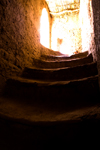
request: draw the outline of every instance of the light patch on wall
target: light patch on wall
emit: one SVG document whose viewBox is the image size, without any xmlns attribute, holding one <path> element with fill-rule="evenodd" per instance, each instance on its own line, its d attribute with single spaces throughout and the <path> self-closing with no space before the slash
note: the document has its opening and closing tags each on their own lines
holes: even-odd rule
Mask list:
<svg viewBox="0 0 100 150">
<path fill-rule="evenodd" d="M 91 43 L 91 37 L 94 33 L 92 32 L 94 32 L 92 26 L 92 21 L 91 21 L 93 16 L 92 15 L 92 10 L 91 1 L 89 0 L 81 0 L 80 7 L 80 24 L 81 30 L 82 44 L 82 50 L 83 52 L 88 50 L 89 51 Z"/>
<path fill-rule="evenodd" d="M 52 26 L 52 34 L 51 38 L 52 40 L 51 44 L 51 48 L 56 51 L 60 51 L 61 53 L 69 55 L 69 56 L 77 52 L 81 52 L 81 30 L 79 26 L 79 11 L 77 12 L 66 14 L 62 15 L 64 16 L 54 17 L 53 25 Z M 61 41 L 63 42 L 58 42 Z"/>
<path fill-rule="evenodd" d="M 40 43 L 44 46 L 48 48 L 49 48 L 49 21 L 48 14 L 45 8 L 42 10 L 42 14 L 40 22 Z"/>
</svg>

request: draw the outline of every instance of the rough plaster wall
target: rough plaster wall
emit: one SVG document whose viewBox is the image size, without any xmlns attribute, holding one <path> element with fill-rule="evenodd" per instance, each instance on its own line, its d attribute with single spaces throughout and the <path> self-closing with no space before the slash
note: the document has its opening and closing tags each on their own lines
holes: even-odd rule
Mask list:
<svg viewBox="0 0 100 150">
<path fill-rule="evenodd" d="M 31 66 L 33 62 L 33 58 L 38 59 L 40 59 L 41 54 L 50 54 L 57 55 L 58 53 L 44 47 L 40 44 L 40 37 L 39 33 L 40 25 L 40 19 L 42 11 L 43 8 L 46 7 L 44 0 L 4 0 L 0 1 L 0 24 L 1 22 L 0 29 L 0 77 L 0 81 L 2 81 L 2 76 L 6 78 L 9 76 L 14 75 L 19 75 L 24 67 L 27 66 Z M 100 35 L 97 33 L 100 33 L 100 14 L 99 7 L 100 9 L 100 4 L 99 0 L 95 1 L 93 0 L 94 23 L 95 27 L 95 41 L 97 46 L 98 60 L 98 65 L 99 71 L 100 69 L 100 42 Z M 100 75 L 100 71 L 99 72 Z"/>
<path fill-rule="evenodd" d="M 61 45 L 66 48 L 66 53 L 69 53 L 69 48 L 71 52 L 72 50 L 72 53 L 76 51 L 77 51 L 81 52 L 82 48 L 81 47 L 82 43 L 81 38 L 81 29 L 79 25 L 79 11 L 77 12 L 69 12 L 59 16 L 55 16 L 53 20 L 52 31 L 52 41 L 51 48 L 55 50 L 59 50 L 60 52 L 60 48 L 57 42 L 57 38 L 62 39 L 62 41 Z"/>
<path fill-rule="evenodd" d="M 88 4 L 89 10 L 88 8 L 90 20 L 90 30 L 91 28 L 90 33 L 90 44 L 89 53 L 92 53 L 94 61 L 97 61 L 97 57 L 96 48 L 95 38 L 94 29 L 94 22 L 93 13 L 92 0 L 89 0 L 89 6 Z"/>
<path fill-rule="evenodd" d="M 14 75 L 19 75 L 24 67 L 27 66 L 31 66 L 33 62 L 33 58 L 38 59 L 40 58 L 41 54 L 46 52 L 48 54 L 53 52 L 44 47 L 40 44 L 40 19 L 42 11 L 43 8 L 47 6 L 46 5 L 45 0 L 1 0 L 0 3 L 0 24 L 1 22 L 0 29 L 0 74 L 6 78 L 9 76 Z"/>
<path fill-rule="evenodd" d="M 1 34 L 0 39 L 0 57 L 1 55 L 0 63 L 1 67 L 0 72 L 3 76 L 11 75 L 13 71 L 14 73 L 17 72 L 18 72 L 26 65 L 31 65 L 32 61 L 32 57 L 39 57 L 40 54 L 39 49 L 37 52 L 37 47 L 39 40 L 38 32 L 39 26 L 38 21 L 39 23 L 39 11 L 38 13 L 39 7 L 38 9 L 40 1 L 36 0 L 37 1 L 31 0 L 26 1 L 24 0 L 2 0 L 4 1 L 0 1 L 0 9 L 1 11 L 0 16 L 0 20 L 1 24 L 0 29 Z M 34 22 L 35 20 L 35 24 Z"/>
<path fill-rule="evenodd" d="M 97 59 L 98 70 L 99 76 L 99 86 L 100 84 L 100 0 L 92 0 L 93 12 L 94 24 L 95 38 L 96 47 Z"/>
<path fill-rule="evenodd" d="M 96 52 L 96 48 L 94 38 L 94 30 L 93 21 L 94 23 L 93 16 L 93 12 L 91 0 L 81 0 L 80 3 L 80 23 L 81 29 L 82 45 L 82 51 L 86 51 L 88 50 L 90 54 L 92 52 L 94 60 L 97 60 L 95 50 Z"/>
</svg>

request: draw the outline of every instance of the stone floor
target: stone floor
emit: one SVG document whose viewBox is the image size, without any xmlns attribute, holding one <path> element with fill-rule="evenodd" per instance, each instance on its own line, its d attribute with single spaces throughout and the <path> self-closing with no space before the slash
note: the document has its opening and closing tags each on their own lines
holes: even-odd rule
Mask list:
<svg viewBox="0 0 100 150">
<path fill-rule="evenodd" d="M 98 81 L 98 74 L 96 66 L 92 67 L 90 70 L 86 68 L 89 64 L 85 65 L 86 71 L 82 69 L 80 72 L 78 69 L 76 78 L 79 72 L 86 75 L 76 80 L 64 80 L 63 77 L 61 81 L 54 77 L 54 73 L 52 76 L 54 80 L 52 82 L 47 80 L 45 81 L 46 76 L 44 77 L 45 73 L 41 74 L 41 69 L 36 75 L 36 81 L 33 77 L 32 73 L 25 71 L 31 75 L 32 75 L 32 79 L 19 77 L 15 78 L 11 78 L 6 81 L 6 85 L 3 88 L 5 92 L 4 96 L 0 96 L 0 150 L 32 150 L 30 149 L 37 150 L 53 150 L 62 149 L 60 150 L 69 149 L 67 150 L 74 149 L 96 149 L 94 150 L 100 149 L 100 96 Z M 73 79 L 75 77 L 74 73 L 69 72 L 69 76 L 73 75 Z M 47 77 L 55 71 L 49 71 Z M 76 72 L 77 68 L 82 68 L 79 66 L 73 71 Z M 87 75 L 85 71 L 89 72 L 91 74 Z M 57 73 L 56 75 L 61 75 Z"/>
<path fill-rule="evenodd" d="M 100 146 L 99 144 L 100 138 L 100 103 L 85 103 L 84 106 L 82 104 L 76 107 L 64 107 L 62 109 L 62 106 L 58 104 L 50 103 L 39 103 L 39 104 L 35 102 L 32 105 L 26 101 L 19 99 L 12 99 L 8 97 L 0 97 L 0 144 L 1 150 L 13 150 L 34 149 L 38 150 L 43 149 L 59 149 L 57 148 L 63 149 L 67 148 L 69 149 L 74 148 L 76 147 L 81 149 L 84 148 L 90 148 L 94 146 L 96 150 L 96 146 Z"/>
<path fill-rule="evenodd" d="M 44 104 L 43 102 L 39 103 L 36 102 L 32 103 L 33 104 L 27 102 L 10 99 L 2 97 L 0 99 L 0 116 L 4 116 L 10 118 L 8 119 L 13 119 L 17 121 L 17 120 L 22 121 L 20 120 L 27 122 L 27 121 L 31 123 L 35 122 L 51 122 L 64 121 L 68 121 L 79 120 L 81 121 L 85 119 L 92 119 L 90 118 L 96 119 L 100 119 L 100 104 L 98 103 L 96 104 L 92 102 L 93 103 L 86 103 L 85 101 L 85 105 L 81 104 L 80 105 L 75 107 L 73 106 L 66 107 L 58 103 L 46 103 Z"/>
</svg>

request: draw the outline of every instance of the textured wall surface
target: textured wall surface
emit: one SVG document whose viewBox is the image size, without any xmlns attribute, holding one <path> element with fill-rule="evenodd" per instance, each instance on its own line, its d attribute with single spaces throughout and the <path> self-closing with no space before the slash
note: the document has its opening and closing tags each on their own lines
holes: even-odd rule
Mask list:
<svg viewBox="0 0 100 150">
<path fill-rule="evenodd" d="M 1 69 L 0 71 L 3 76 L 11 75 L 13 71 L 15 74 L 21 70 L 25 65 L 31 65 L 32 61 L 32 57 L 39 57 L 40 53 L 39 49 L 37 52 L 37 47 L 39 40 L 39 18 L 41 11 L 39 13 L 41 3 L 37 0 L 36 1 L 32 0 L 25 1 L 23 0 L 2 0 L 4 1 L 0 1 L 0 9 L 1 11 L 0 16 L 0 20 L 1 24 L 0 29 L 1 34 L 0 39 L 0 57 L 1 55 L 0 63 L 2 71 Z"/>
<path fill-rule="evenodd" d="M 95 0 L 97 1 L 93 0 L 92 0 L 93 10 L 94 25 L 95 39 L 96 46 L 97 60 L 98 67 L 99 79 L 99 86 L 100 84 L 100 0 Z"/>
<path fill-rule="evenodd" d="M 1 0 L 0 3 L 0 54 L 0 77 L 1 75 L 0 82 L 4 76 L 6 79 L 8 76 L 15 75 L 20 75 L 25 66 L 32 66 L 33 62 L 33 59 L 41 59 L 41 55 L 48 54 L 52 54 L 56 55 L 57 53 L 51 50 L 46 48 L 40 44 L 40 21 L 42 10 L 45 6 L 47 10 L 48 9 L 47 4 L 46 6 L 45 0 Z M 96 48 L 98 64 L 98 71 L 99 69 L 100 70 L 100 23 L 100 9 L 99 11 L 100 5 L 100 1 L 98 0 L 92 0 L 93 4 L 93 19 L 94 27 Z M 52 23 L 51 16 L 49 16 L 50 23 Z M 93 51 L 95 54 L 94 56 L 96 57 L 95 49 L 94 47 Z M 94 37 L 91 38 L 94 40 Z M 90 47 L 93 47 L 93 43 L 92 46 Z M 100 71 L 99 71 L 99 73 L 100 75 Z"/>
<path fill-rule="evenodd" d="M 0 29 L 0 73 L 2 76 L 7 77 L 11 75 L 16 75 L 20 74 L 20 73 L 25 66 L 31 66 L 33 62 L 33 58 L 38 59 L 41 55 L 43 53 L 50 53 L 50 50 L 44 47 L 40 44 L 40 21 L 42 10 L 45 6 L 47 9 L 47 6 L 44 0 L 3 0 L 1 1 L 0 2 L 0 24 L 1 22 Z"/>
<path fill-rule="evenodd" d="M 82 45 L 82 51 L 86 51 L 88 50 L 90 54 L 92 52 L 94 60 L 97 60 L 96 53 L 95 54 L 96 48 L 96 47 L 94 39 L 94 24 L 93 26 L 94 22 L 93 17 L 93 12 L 91 0 L 81 0 L 80 3 L 80 23 L 81 29 Z"/>
</svg>

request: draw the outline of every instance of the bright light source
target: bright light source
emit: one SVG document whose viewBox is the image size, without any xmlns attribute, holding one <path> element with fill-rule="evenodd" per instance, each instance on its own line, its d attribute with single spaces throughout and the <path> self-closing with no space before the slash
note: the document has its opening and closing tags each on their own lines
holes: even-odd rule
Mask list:
<svg viewBox="0 0 100 150">
<path fill-rule="evenodd" d="M 48 14 L 45 8 L 42 10 L 42 14 L 40 22 L 40 43 L 46 47 L 49 48 L 49 23 Z"/>
<path fill-rule="evenodd" d="M 72 3 L 74 3 L 74 0 L 67 0 L 67 2 Z"/>
<path fill-rule="evenodd" d="M 60 18 L 55 18 L 55 19 L 52 26 L 52 40 L 51 47 L 53 50 L 61 52 L 61 53 L 69 55 L 69 56 L 73 54 L 77 51 L 78 51 L 79 47 L 82 44 L 78 42 L 81 42 L 81 33 L 79 33 L 80 28 L 79 27 L 79 14 L 73 15 L 70 13 L 70 15 L 68 16 L 65 14 L 66 15 L 62 18 L 58 17 Z M 66 18 L 68 17 L 68 19 Z"/>
<path fill-rule="evenodd" d="M 91 40 L 91 36 L 93 32 L 93 30 L 91 26 L 91 22 L 92 24 L 91 19 L 89 13 L 90 13 L 89 10 L 89 1 L 83 0 L 82 0 L 80 4 L 80 24 L 81 30 L 82 44 L 82 51 L 84 51 L 89 50 L 91 43 L 90 45 Z M 90 4 L 91 15 L 92 13 L 92 8 Z"/>
</svg>

